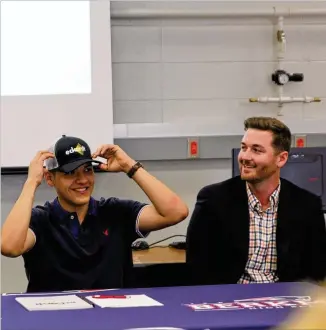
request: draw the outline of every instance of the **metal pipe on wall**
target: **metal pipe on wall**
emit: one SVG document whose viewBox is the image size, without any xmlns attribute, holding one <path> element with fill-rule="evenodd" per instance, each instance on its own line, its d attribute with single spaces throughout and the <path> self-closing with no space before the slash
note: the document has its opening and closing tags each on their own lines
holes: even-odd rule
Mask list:
<svg viewBox="0 0 326 330">
<path fill-rule="evenodd" d="M 289 17 L 312 16 L 326 16 L 326 9 L 320 8 L 282 8 L 272 7 L 267 9 L 237 10 L 233 9 L 227 10 L 209 10 L 187 9 L 150 9 L 146 8 L 122 9 L 116 9 L 112 8 L 111 14 L 111 18 L 116 19 L 150 19 L 175 18 L 177 19 L 186 18 L 190 19 L 195 18 L 237 18 L 264 17 L 268 18 L 279 17 Z"/>
<path fill-rule="evenodd" d="M 286 48 L 286 39 L 284 29 L 284 17 L 280 16 L 278 19 L 277 41 L 277 54 L 278 66 L 278 70 L 282 70 L 283 69 L 282 64 L 283 61 L 285 56 Z M 281 102 L 283 95 L 283 87 L 284 86 L 281 85 L 277 86 L 278 90 L 279 102 L 278 104 L 279 108 L 283 106 L 282 100 Z M 281 115 L 281 109 L 280 108 L 279 110 L 278 115 Z"/>
<path fill-rule="evenodd" d="M 301 103 L 321 102 L 321 99 L 318 97 L 306 96 L 300 97 L 296 97 L 284 96 L 283 90 L 284 90 L 283 84 L 278 83 L 277 87 L 278 97 L 265 97 L 267 96 L 260 97 L 254 97 L 249 99 L 249 102 L 268 103 L 277 103 L 279 108 L 277 116 L 282 116 L 282 108 L 284 103 L 303 102 Z M 279 15 L 278 20 L 278 28 L 276 36 L 277 42 L 277 71 L 281 72 L 282 70 L 284 73 L 284 69 L 282 66 L 283 61 L 285 57 L 286 49 L 286 38 L 284 28 L 284 17 Z"/>
<path fill-rule="evenodd" d="M 269 103 L 286 103 L 301 102 L 306 103 L 317 102 L 321 102 L 321 99 L 317 97 L 303 96 L 305 97 L 296 97 L 283 96 L 279 97 L 266 97 L 250 98 L 249 100 L 250 102 Z"/>
</svg>

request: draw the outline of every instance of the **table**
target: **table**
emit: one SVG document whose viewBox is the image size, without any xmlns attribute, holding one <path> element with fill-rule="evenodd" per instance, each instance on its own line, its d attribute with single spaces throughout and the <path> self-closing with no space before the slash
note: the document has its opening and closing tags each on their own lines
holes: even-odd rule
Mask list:
<svg viewBox="0 0 326 330">
<path fill-rule="evenodd" d="M 103 308 L 95 307 L 91 309 L 81 310 L 52 311 L 30 312 L 26 310 L 14 300 L 17 295 L 2 295 L 2 330 L 57 330 L 61 329 L 78 330 L 123 330 L 158 329 L 162 330 L 166 327 L 171 330 L 181 329 L 192 330 L 224 330 L 228 329 L 247 330 L 268 329 L 277 325 L 285 319 L 294 308 L 308 304 L 304 297 L 313 287 L 310 283 L 279 283 L 275 284 L 269 284 L 194 286 L 118 290 L 97 293 L 115 295 L 126 294 L 144 294 L 162 303 L 165 306 L 129 308 Z M 204 303 L 220 303 L 214 305 L 197 305 Z M 86 296 L 91 294 L 82 292 L 77 295 Z M 201 311 L 192 310 L 201 306 Z M 190 308 L 187 304 L 198 304 Z M 248 301 L 236 302 L 234 300 L 244 300 Z M 257 306 L 251 310 L 249 306 Z M 263 301 L 258 299 L 264 297 Z"/>
<path fill-rule="evenodd" d="M 187 270 L 185 261 L 186 257 L 186 251 L 167 246 L 168 247 L 155 247 L 145 250 L 137 251 L 133 251 L 133 262 L 134 266 L 132 272 L 132 287 L 154 287 L 187 285 Z"/>
<path fill-rule="evenodd" d="M 186 251 L 170 247 L 155 247 L 147 250 L 133 251 L 133 258 L 134 264 L 155 264 L 176 263 L 184 263 L 186 258 Z"/>
</svg>

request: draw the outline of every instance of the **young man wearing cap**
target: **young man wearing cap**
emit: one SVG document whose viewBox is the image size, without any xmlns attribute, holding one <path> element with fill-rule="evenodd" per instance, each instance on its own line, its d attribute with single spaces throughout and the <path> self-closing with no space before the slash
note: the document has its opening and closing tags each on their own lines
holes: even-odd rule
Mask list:
<svg viewBox="0 0 326 330">
<path fill-rule="evenodd" d="M 144 169 L 141 163 L 135 161 L 116 145 L 102 145 L 92 154 L 86 142 L 78 138 L 62 136 L 50 150 L 38 152 L 30 164 L 27 179 L 20 195 L 3 225 L 1 237 L 1 253 L 9 257 L 23 256 L 28 283 L 27 292 L 123 287 L 131 265 L 131 243 L 138 238 L 146 235 L 151 231 L 174 225 L 185 219 L 188 214 L 188 208 L 178 196 Z M 112 172 L 124 172 L 137 183 L 151 201 L 151 205 L 134 201 L 111 198 L 96 200 L 91 197 L 94 186 L 93 163 L 97 163 L 101 170 Z M 44 176 L 49 186 L 56 188 L 57 195 L 55 200 L 33 208 L 34 197 L 37 188 L 41 183 Z M 98 156 L 108 160 L 105 164 L 95 160 Z"/>
</svg>

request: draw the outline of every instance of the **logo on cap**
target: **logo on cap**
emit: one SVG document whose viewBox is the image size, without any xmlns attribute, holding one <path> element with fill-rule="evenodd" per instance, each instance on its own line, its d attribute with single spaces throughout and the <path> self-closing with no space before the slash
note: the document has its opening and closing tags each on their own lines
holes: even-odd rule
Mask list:
<svg viewBox="0 0 326 330">
<path fill-rule="evenodd" d="M 65 151 L 66 155 L 72 154 L 76 152 L 80 154 L 80 155 L 84 155 L 84 153 L 86 150 L 86 148 L 80 144 L 78 143 L 74 148 L 72 147 L 68 150 Z"/>
</svg>

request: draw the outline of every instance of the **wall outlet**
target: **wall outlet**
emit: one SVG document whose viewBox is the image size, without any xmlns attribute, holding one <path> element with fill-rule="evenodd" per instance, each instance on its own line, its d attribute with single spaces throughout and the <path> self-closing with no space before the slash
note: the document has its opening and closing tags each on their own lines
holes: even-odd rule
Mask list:
<svg viewBox="0 0 326 330">
<path fill-rule="evenodd" d="M 198 158 L 199 156 L 199 139 L 197 138 L 188 138 L 187 156 L 189 158 Z"/>
<path fill-rule="evenodd" d="M 294 138 L 294 147 L 300 148 L 307 147 L 307 136 L 305 135 L 295 135 Z"/>
</svg>

